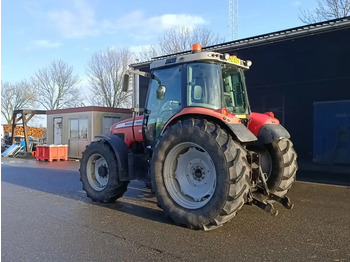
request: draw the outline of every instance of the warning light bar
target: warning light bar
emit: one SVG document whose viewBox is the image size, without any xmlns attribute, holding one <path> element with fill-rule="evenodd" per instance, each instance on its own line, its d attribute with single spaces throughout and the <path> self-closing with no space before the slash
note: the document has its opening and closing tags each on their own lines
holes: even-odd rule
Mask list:
<svg viewBox="0 0 350 262">
<path fill-rule="evenodd" d="M 163 67 L 167 66 L 171 64 L 186 63 L 193 62 L 208 61 L 221 64 L 229 64 L 237 66 L 242 69 L 249 69 L 252 64 L 252 62 L 248 60 L 243 60 L 239 58 L 234 55 L 230 55 L 229 53 L 223 53 L 215 52 L 207 50 L 202 51 L 202 46 L 199 44 L 193 44 L 191 53 L 180 53 L 169 56 L 164 56 L 152 62 L 150 67 L 151 69 Z"/>
</svg>

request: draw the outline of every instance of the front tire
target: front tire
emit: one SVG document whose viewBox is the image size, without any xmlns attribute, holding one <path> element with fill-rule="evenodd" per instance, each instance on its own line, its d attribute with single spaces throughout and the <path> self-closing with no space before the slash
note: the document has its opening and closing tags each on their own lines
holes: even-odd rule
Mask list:
<svg viewBox="0 0 350 262">
<path fill-rule="evenodd" d="M 114 153 L 110 146 L 103 140 L 95 141 L 88 145 L 82 156 L 80 163 L 80 173 L 83 186 L 83 190 L 85 190 L 88 197 L 95 201 L 106 203 L 114 202 L 126 192 L 129 181 L 119 181 L 117 165 L 117 161 Z"/>
<path fill-rule="evenodd" d="M 151 168 L 152 184 L 157 198 L 158 204 L 175 223 L 193 229 L 200 229 L 209 230 L 221 225 L 234 217 L 247 200 L 247 195 L 250 188 L 249 182 L 250 168 L 246 159 L 246 150 L 219 126 L 204 119 L 187 119 L 178 121 L 175 125 L 168 127 L 160 138 L 155 147 L 151 162 Z"/>
</svg>

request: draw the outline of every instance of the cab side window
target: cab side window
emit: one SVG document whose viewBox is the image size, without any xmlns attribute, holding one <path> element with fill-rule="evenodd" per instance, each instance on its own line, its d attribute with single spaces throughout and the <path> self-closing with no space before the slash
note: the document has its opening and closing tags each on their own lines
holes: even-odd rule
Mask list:
<svg viewBox="0 0 350 262">
<path fill-rule="evenodd" d="M 153 72 L 155 78 L 150 80 L 148 99 L 146 108 L 150 111 L 147 124 L 146 135 L 147 140 L 151 141 L 156 141 L 162 130 L 167 121 L 174 115 L 180 111 L 181 107 L 181 66 L 176 66 L 176 67 L 160 69 Z M 157 98 L 157 91 L 160 85 L 165 86 L 165 94 L 163 99 Z"/>
</svg>

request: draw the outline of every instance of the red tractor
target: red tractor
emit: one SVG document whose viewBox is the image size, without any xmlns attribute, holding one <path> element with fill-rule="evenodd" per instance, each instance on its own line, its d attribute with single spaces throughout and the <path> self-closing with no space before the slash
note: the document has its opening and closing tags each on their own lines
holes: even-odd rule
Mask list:
<svg viewBox="0 0 350 262">
<path fill-rule="evenodd" d="M 111 128 L 110 135 L 102 136 L 88 146 L 82 156 L 80 170 L 81 180 L 88 197 L 95 201 L 104 202 L 113 202 L 125 193 L 130 180 L 143 180 L 155 193 L 159 207 L 177 224 L 193 229 L 213 229 L 232 219 L 244 204 L 253 204 L 274 215 L 278 215 L 272 204 L 277 201 L 290 210 L 293 206 L 285 195 L 295 180 L 297 168 L 296 155 L 288 132 L 271 113 L 260 114 L 251 112 L 247 95 L 244 73 L 251 65 L 251 61 L 244 61 L 234 56 L 212 52 L 202 52 L 200 45 L 194 45 L 192 52 L 153 61 L 150 66 L 151 73 L 129 70 L 124 79 L 124 88 L 127 89 L 129 73 L 149 78 L 149 85 L 145 109 L 142 116 L 137 116 L 139 109 L 134 109 L 134 118 L 115 123 Z"/>
</svg>

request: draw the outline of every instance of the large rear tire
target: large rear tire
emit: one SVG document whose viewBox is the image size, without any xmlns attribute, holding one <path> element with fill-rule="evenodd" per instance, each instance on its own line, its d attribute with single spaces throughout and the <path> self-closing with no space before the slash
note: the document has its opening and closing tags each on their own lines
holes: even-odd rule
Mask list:
<svg viewBox="0 0 350 262">
<path fill-rule="evenodd" d="M 274 194 L 281 197 L 285 196 L 289 189 L 290 189 L 296 178 L 296 173 L 298 168 L 297 161 L 297 155 L 293 147 L 293 143 L 288 138 L 284 138 L 273 142 L 256 148 L 256 147 L 251 150 L 258 152 L 261 157 L 262 171 L 266 174 L 267 178 L 267 183 L 269 191 Z"/>
<path fill-rule="evenodd" d="M 250 167 L 246 158 L 246 150 L 228 134 L 216 124 L 204 119 L 194 119 L 179 120 L 175 125 L 168 127 L 155 146 L 151 162 L 151 169 L 152 185 L 157 198 L 158 204 L 164 211 L 176 224 L 185 226 L 192 229 L 200 229 L 209 230 L 221 225 L 233 218 L 246 201 L 249 190 Z"/>
<path fill-rule="evenodd" d="M 267 145 L 266 147 L 270 154 L 272 162 L 272 168 L 270 173 L 268 177 L 267 184 L 271 193 L 281 197 L 285 196 L 288 190 L 290 189 L 296 178 L 296 173 L 298 168 L 297 161 L 297 155 L 293 147 L 293 144 L 290 139 L 284 138 Z"/>
<path fill-rule="evenodd" d="M 129 181 L 119 181 L 117 165 L 117 161 L 114 153 L 110 146 L 103 140 L 95 141 L 88 145 L 83 153 L 80 163 L 80 173 L 83 186 L 83 190 L 85 190 L 88 197 L 95 201 L 106 203 L 114 202 L 126 192 Z"/>
</svg>

